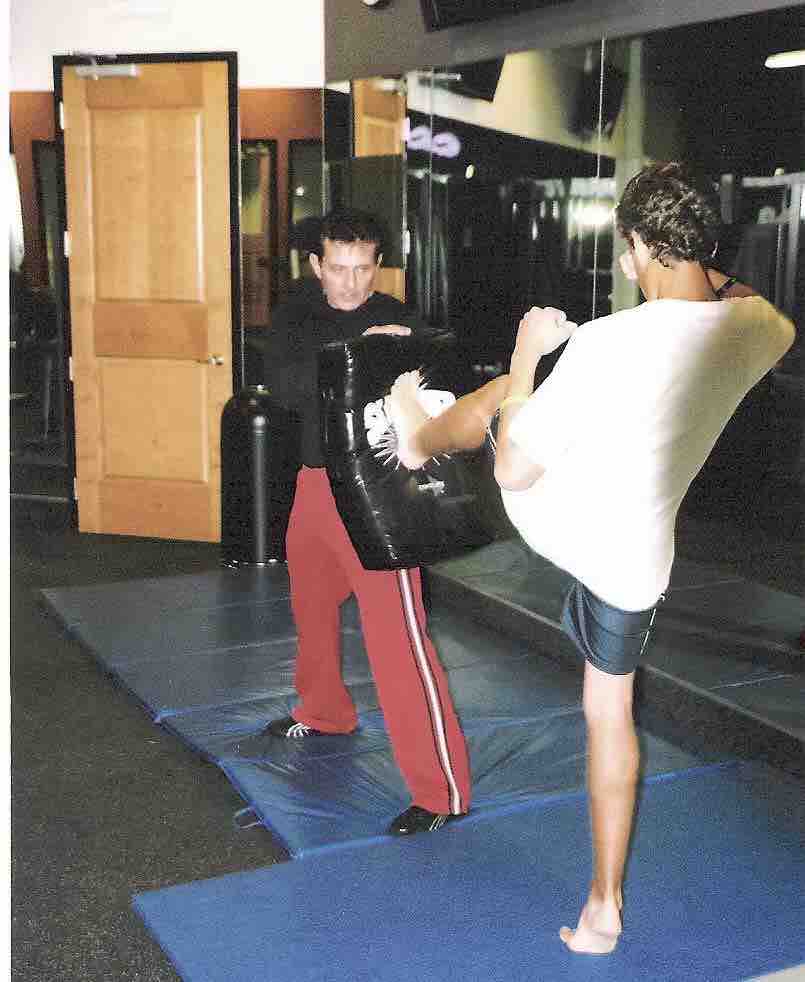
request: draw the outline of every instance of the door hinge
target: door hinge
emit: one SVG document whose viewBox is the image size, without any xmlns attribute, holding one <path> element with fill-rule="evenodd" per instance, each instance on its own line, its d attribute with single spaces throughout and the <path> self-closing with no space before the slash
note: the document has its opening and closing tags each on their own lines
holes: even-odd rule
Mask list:
<svg viewBox="0 0 805 982">
<path fill-rule="evenodd" d="M 59 107 L 59 122 L 61 130 L 64 131 L 65 129 L 65 116 L 64 103 L 60 100 Z"/>
<path fill-rule="evenodd" d="M 72 356 L 68 356 L 68 370 L 69 382 L 73 382 L 74 377 L 73 372 L 73 361 Z"/>
<path fill-rule="evenodd" d="M 64 234 L 64 245 L 63 250 L 65 258 L 69 258 L 71 254 L 71 236 L 69 230 L 65 229 Z"/>
<path fill-rule="evenodd" d="M 78 486 L 77 479 L 75 476 L 73 479 L 73 492 L 74 500 L 78 501 Z"/>
</svg>

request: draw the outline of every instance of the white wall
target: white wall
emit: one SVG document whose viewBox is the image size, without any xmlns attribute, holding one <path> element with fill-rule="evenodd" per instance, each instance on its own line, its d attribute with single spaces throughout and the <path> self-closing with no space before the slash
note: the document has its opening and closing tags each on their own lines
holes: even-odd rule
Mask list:
<svg viewBox="0 0 805 982">
<path fill-rule="evenodd" d="M 324 0 L 215 0 L 10 0 L 10 88 L 15 91 L 40 91 L 53 89 L 52 57 L 72 52 L 121 53 L 160 53 L 206 51 L 237 51 L 240 88 L 297 87 L 319 87 L 324 81 Z"/>
</svg>

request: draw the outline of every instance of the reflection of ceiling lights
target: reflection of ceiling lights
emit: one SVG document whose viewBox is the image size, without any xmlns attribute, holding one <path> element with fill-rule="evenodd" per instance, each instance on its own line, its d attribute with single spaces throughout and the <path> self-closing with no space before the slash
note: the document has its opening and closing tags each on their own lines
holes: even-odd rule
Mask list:
<svg viewBox="0 0 805 982">
<path fill-rule="evenodd" d="M 602 228 L 612 220 L 613 208 L 601 201 L 593 200 L 582 200 L 575 203 L 575 207 L 571 206 L 572 217 L 581 225 L 592 229 L 597 228 Z"/>
<path fill-rule="evenodd" d="M 805 49 L 801 50 L 794 50 L 771 55 L 765 59 L 765 67 L 770 68 L 785 68 L 805 66 Z"/>
<path fill-rule="evenodd" d="M 303 197 L 305 195 L 306 191 L 305 187 L 300 185 L 295 188 L 295 195 L 299 197 Z"/>
</svg>

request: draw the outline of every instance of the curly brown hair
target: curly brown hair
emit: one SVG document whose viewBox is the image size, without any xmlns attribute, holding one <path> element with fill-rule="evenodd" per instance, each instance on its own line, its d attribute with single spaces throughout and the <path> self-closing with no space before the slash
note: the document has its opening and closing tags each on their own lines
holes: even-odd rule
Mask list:
<svg viewBox="0 0 805 982">
<path fill-rule="evenodd" d="M 619 233 L 629 242 L 635 231 L 649 249 L 652 256 L 667 266 L 669 259 L 698 262 L 708 265 L 716 251 L 721 227 L 720 208 L 712 181 L 681 162 L 658 162 L 645 167 L 628 181 L 616 210 L 616 222 Z"/>
</svg>

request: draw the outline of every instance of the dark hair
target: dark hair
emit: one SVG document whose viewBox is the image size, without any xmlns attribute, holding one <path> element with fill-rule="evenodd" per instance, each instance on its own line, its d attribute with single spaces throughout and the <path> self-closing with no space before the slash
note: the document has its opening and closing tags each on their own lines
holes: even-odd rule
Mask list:
<svg viewBox="0 0 805 982">
<path fill-rule="evenodd" d="M 375 254 L 376 259 L 384 251 L 385 233 L 379 220 L 369 213 L 353 209 L 342 209 L 328 213 L 322 220 L 319 241 L 313 250 L 321 260 L 323 253 L 323 244 L 325 239 L 344 243 L 363 242 L 374 243 L 376 247 Z"/>
<path fill-rule="evenodd" d="M 680 162 L 658 162 L 645 167 L 628 181 L 616 210 L 616 224 L 621 235 L 628 240 L 635 231 L 650 250 L 652 256 L 665 265 L 670 258 L 707 264 L 715 253 L 721 228 L 720 209 L 712 181 Z"/>
</svg>

